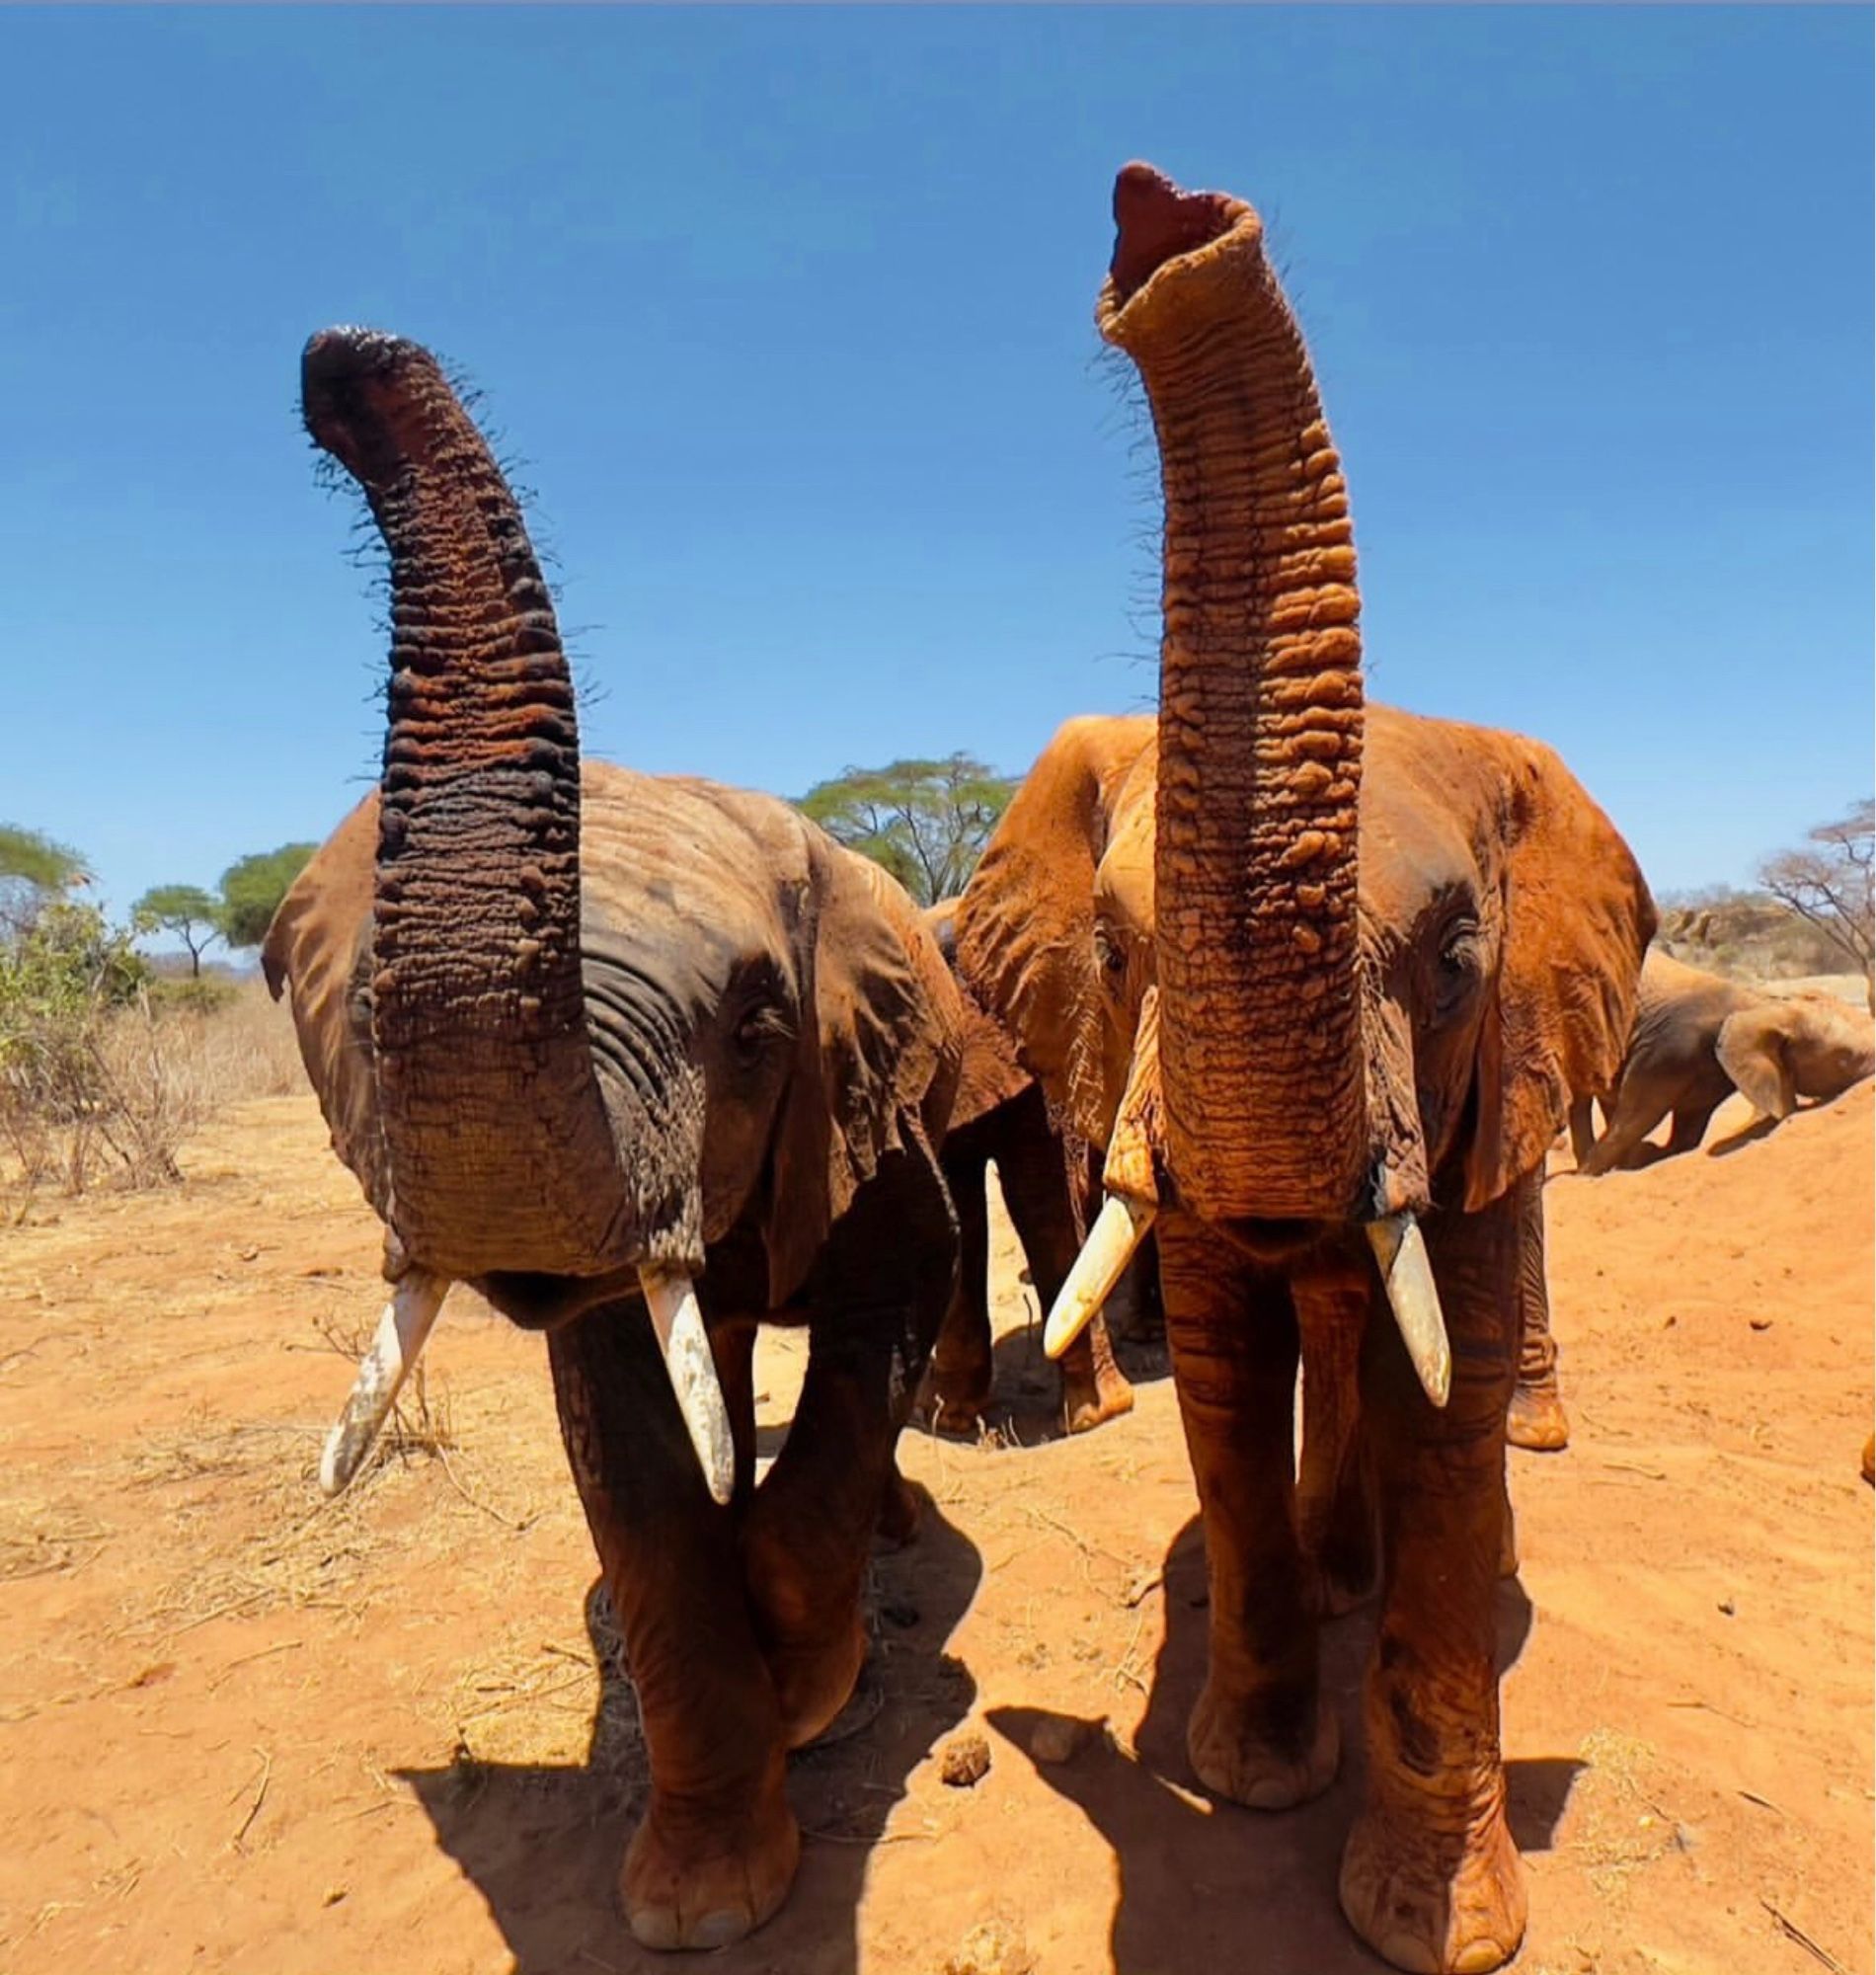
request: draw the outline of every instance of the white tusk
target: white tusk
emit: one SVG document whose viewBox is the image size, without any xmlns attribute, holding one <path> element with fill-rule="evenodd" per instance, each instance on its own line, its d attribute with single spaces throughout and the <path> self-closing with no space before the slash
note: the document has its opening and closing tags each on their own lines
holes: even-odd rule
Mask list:
<svg viewBox="0 0 1876 1975">
<path fill-rule="evenodd" d="M 1050 1360 L 1059 1359 L 1099 1311 L 1156 1218 L 1156 1204 L 1118 1194 L 1109 1194 L 1049 1314 L 1045 1328 L 1044 1349 Z"/>
<path fill-rule="evenodd" d="M 319 1472 L 320 1489 L 330 1498 L 347 1488 L 374 1443 L 411 1369 L 416 1365 L 450 1285 L 449 1279 L 413 1267 L 396 1283 L 390 1303 L 383 1308 L 372 1343 L 362 1358 L 351 1395 L 325 1443 Z"/>
<path fill-rule="evenodd" d="M 1395 1321 L 1424 1390 L 1435 1406 L 1445 1407 L 1449 1393 L 1451 1363 L 1447 1334 L 1423 1237 L 1413 1215 L 1404 1211 L 1367 1224 L 1367 1230 Z"/>
<path fill-rule="evenodd" d="M 711 1496 L 720 1505 L 730 1502 L 735 1479 L 735 1453 L 733 1435 L 708 1336 L 689 1276 L 648 1267 L 640 1270 L 640 1281 L 672 1388 Z"/>
</svg>

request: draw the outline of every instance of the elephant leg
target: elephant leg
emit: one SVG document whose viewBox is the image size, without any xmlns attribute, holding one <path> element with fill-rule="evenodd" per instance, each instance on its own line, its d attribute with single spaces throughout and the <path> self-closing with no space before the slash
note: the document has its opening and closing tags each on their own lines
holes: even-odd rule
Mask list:
<svg viewBox="0 0 1876 1975">
<path fill-rule="evenodd" d="M 945 1147 L 941 1164 L 959 1224 L 959 1268 L 956 1288 L 933 1350 L 930 1379 L 931 1421 L 939 1431 L 973 1434 L 991 1401 L 993 1373 L 992 1336 L 987 1295 L 988 1227 L 985 1188 L 986 1155 L 970 1127 Z"/>
<path fill-rule="evenodd" d="M 1032 1085 L 1009 1105 L 1009 1128 L 999 1152 L 998 1169 L 1006 1206 L 1029 1263 L 1032 1281 L 1045 1317 L 1054 1304 L 1078 1252 L 1079 1240 L 1062 1148 L 1050 1125 L 1041 1086 Z M 1087 1431 L 1133 1409 L 1133 1389 L 1115 1361 L 1107 1319 L 1099 1312 L 1059 1360 L 1063 1426 L 1071 1434 Z"/>
<path fill-rule="evenodd" d="M 1356 1933 L 1397 1968 L 1441 1974 L 1495 1969 L 1516 1951 L 1524 1929 L 1526 1901 L 1523 1867 L 1506 1819 L 1495 1647 L 1495 1602 L 1505 1516 L 1505 1418 L 1516 1370 L 1520 1247 L 1532 1175 L 1480 1214 L 1435 1214 L 1424 1224 L 1452 1348 L 1452 1385 L 1444 1411 L 1428 1403 L 1391 1330 L 1373 1326 L 1365 1373 L 1365 1410 L 1375 1436 L 1384 1521 L 1385 1585 L 1381 1618 L 1364 1698 L 1369 1760 L 1365 1801 L 1347 1842 L 1340 1876 L 1341 1904 Z"/>
<path fill-rule="evenodd" d="M 1312 1277 L 1292 1282 L 1301 1334 L 1303 1426 L 1297 1488 L 1298 1533 L 1316 1608 L 1323 1617 L 1339 1616 L 1360 1604 L 1373 1590 L 1378 1567 L 1372 1465 L 1361 1425 L 1359 1382 L 1363 1343 L 1370 1307 L 1367 1282 L 1353 1274 Z"/>
<path fill-rule="evenodd" d="M 1530 1451 L 1556 1451 L 1568 1446 L 1571 1427 L 1561 1400 L 1557 1375 L 1557 1348 L 1550 1324 L 1546 1269 L 1542 1187 L 1529 1188 L 1529 1198 L 1523 1211 L 1519 1259 L 1520 1355 L 1517 1381 L 1508 1413 L 1506 1433 L 1510 1444 Z M 1514 1549 L 1507 1572 L 1516 1569 Z"/>
<path fill-rule="evenodd" d="M 662 1948 L 718 1946 L 739 1938 L 766 1921 L 783 1902 L 795 1873 L 801 1839 L 784 1789 L 784 1750 L 776 1692 L 751 1625 L 738 1553 L 734 1514 L 710 1502 L 648 1319 L 636 1303 L 599 1306 L 549 1336 L 549 1354 L 564 1442 L 627 1651 L 651 1767 L 651 1799 L 625 1853 L 619 1887 L 627 1923 L 641 1943 Z"/>
<path fill-rule="evenodd" d="M 1588 1093 L 1573 1098 L 1569 1110 L 1569 1134 L 1574 1162 L 1579 1169 L 1583 1167 L 1595 1143 L 1594 1097 Z"/>
<path fill-rule="evenodd" d="M 888 1155 L 836 1224 L 809 1279 L 810 1360 L 787 1442 L 754 1497 L 743 1529 L 743 1569 L 759 1641 L 779 1698 L 783 1740 L 791 1748 L 809 1742 L 831 1722 L 853 1691 L 866 1653 L 860 1595 L 875 1525 L 904 1503 L 893 1454 L 955 1286 L 956 1226 L 934 1157 L 915 1142 Z"/>
<path fill-rule="evenodd" d="M 1158 1222 L 1162 1285 L 1175 1383 L 1204 1520 L 1210 1593 L 1208 1679 L 1188 1723 L 1188 1754 L 1201 1780 L 1220 1795 L 1256 1808 L 1285 1809 L 1318 1794 L 1332 1780 L 1340 1752 L 1336 1719 L 1320 1698 L 1317 1629 L 1294 1520 L 1293 1416 L 1298 1349 L 1296 1317 L 1288 1283 L 1269 1269 L 1261 1269 L 1192 1217 L 1173 1211 Z"/>
<path fill-rule="evenodd" d="M 1585 1176 L 1601 1176 L 1623 1164 L 1672 1108 L 1672 1097 L 1663 1099 L 1638 1087 L 1632 1078 L 1625 1078 L 1602 1136 L 1578 1167 Z"/>
<path fill-rule="evenodd" d="M 1703 1102 L 1696 1100 L 1684 1106 L 1676 1106 L 1666 1150 L 1670 1155 L 1695 1151 L 1702 1143 L 1717 1102 Z"/>
</svg>

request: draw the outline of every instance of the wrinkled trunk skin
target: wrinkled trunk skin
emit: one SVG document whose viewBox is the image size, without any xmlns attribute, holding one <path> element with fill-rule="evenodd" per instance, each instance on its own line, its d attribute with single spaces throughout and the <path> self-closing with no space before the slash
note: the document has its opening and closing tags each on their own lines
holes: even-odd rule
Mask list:
<svg viewBox="0 0 1876 1975">
<path fill-rule="evenodd" d="M 313 338 L 303 356 L 303 407 L 308 431 L 362 486 L 390 555 L 393 638 L 374 911 L 373 1035 L 397 1234 L 412 1257 L 439 1272 L 467 1279 L 502 1270 L 583 1275 L 627 1259 L 632 1221 L 584 1020 L 580 948 L 580 763 L 573 691 L 550 600 L 516 505 L 481 436 L 427 351 L 372 332 L 337 330 Z"/>
<path fill-rule="evenodd" d="M 1215 195 L 1184 195 L 1145 166 L 1129 166 L 1116 186 L 1117 247 L 1096 322 L 1139 366 L 1159 438 L 1164 502 L 1164 579 L 1155 876 L 1168 1159 L 1184 1203 L 1207 1219 L 1345 1218 L 1361 1211 L 1368 1141 L 1357 973 L 1356 823 L 1364 726 L 1355 562 L 1348 499 L 1299 332 L 1263 252 L 1260 221 L 1246 204 Z"/>
</svg>

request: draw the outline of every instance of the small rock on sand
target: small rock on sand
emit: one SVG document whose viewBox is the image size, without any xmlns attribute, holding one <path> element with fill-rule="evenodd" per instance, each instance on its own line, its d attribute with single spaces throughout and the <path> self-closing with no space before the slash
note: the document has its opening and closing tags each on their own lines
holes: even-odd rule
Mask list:
<svg viewBox="0 0 1876 1975">
<path fill-rule="evenodd" d="M 943 1975 L 1031 1975 L 1036 1963 L 1019 1923 L 994 1918 L 974 1926 L 943 1965 Z"/>
<path fill-rule="evenodd" d="M 945 1784 L 959 1788 L 975 1786 L 987 1773 L 990 1766 L 990 1753 L 986 1738 L 980 1732 L 969 1731 L 951 1738 L 942 1752 L 940 1778 Z"/>
<path fill-rule="evenodd" d="M 1056 1715 L 1046 1715 L 1036 1724 L 1029 1738 L 1029 1752 L 1037 1763 L 1047 1765 L 1065 1763 L 1076 1753 L 1085 1738 L 1086 1724 L 1071 1717 Z"/>
</svg>

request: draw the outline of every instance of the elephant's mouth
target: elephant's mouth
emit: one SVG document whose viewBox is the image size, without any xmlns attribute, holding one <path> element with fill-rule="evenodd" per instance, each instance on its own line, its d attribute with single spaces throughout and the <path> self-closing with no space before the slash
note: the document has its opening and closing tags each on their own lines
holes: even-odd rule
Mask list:
<svg viewBox="0 0 1876 1975">
<path fill-rule="evenodd" d="M 1212 1224 L 1224 1238 L 1251 1259 L 1266 1266 L 1287 1263 L 1346 1232 L 1346 1224 L 1303 1218 L 1238 1218 Z"/>
<path fill-rule="evenodd" d="M 596 1305 L 640 1294 L 639 1272 L 635 1265 L 590 1278 L 508 1271 L 495 1272 L 480 1278 L 474 1285 L 499 1313 L 517 1327 L 532 1332 L 548 1333 L 560 1329 Z"/>
</svg>

